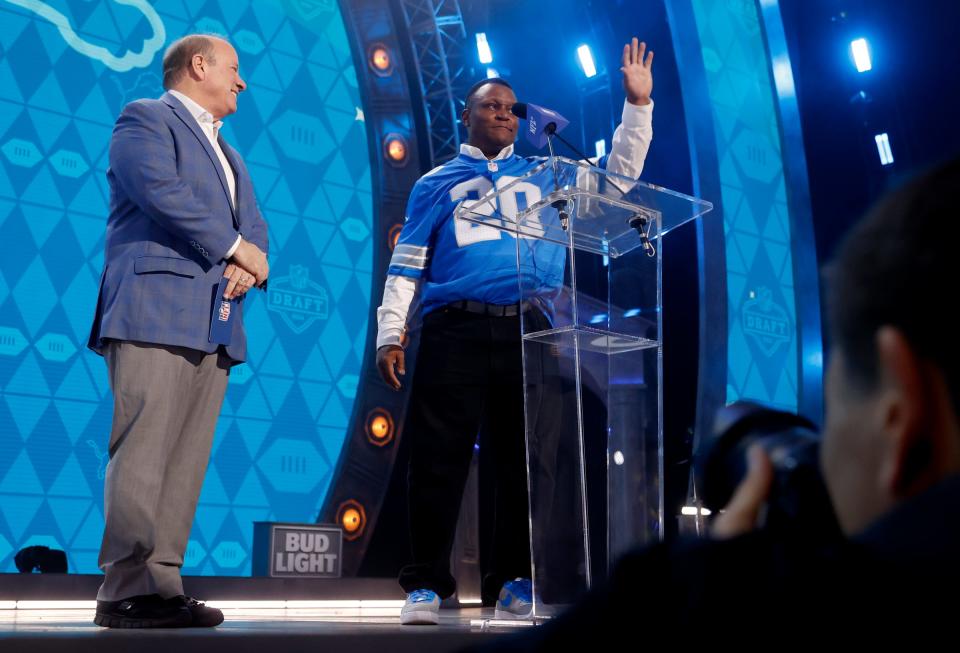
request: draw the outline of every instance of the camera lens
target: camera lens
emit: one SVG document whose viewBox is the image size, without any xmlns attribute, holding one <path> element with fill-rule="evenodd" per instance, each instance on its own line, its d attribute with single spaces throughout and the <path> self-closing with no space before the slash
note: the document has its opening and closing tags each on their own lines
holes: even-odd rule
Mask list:
<svg viewBox="0 0 960 653">
<path fill-rule="evenodd" d="M 747 451 L 755 442 L 763 447 L 773 465 L 774 479 L 762 519 L 761 529 L 783 535 L 804 539 L 827 539 L 839 537 L 840 531 L 819 468 L 819 434 L 813 422 L 795 414 L 774 410 L 748 402 L 737 402 L 720 410 L 715 420 L 712 436 L 697 456 L 696 468 L 700 481 L 700 495 L 705 506 L 715 513 L 726 506 L 747 471 Z"/>
</svg>

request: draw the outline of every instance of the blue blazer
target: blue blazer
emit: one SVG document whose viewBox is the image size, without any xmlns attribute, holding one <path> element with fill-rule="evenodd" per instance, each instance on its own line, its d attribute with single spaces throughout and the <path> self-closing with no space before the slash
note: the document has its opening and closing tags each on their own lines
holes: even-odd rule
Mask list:
<svg viewBox="0 0 960 653">
<path fill-rule="evenodd" d="M 237 206 L 234 210 L 229 199 L 229 188 L 217 155 L 191 113 L 169 92 L 157 100 L 137 100 L 127 105 L 117 120 L 110 145 L 108 179 L 111 192 L 104 265 L 95 316 L 88 347 L 101 354 L 105 338 L 187 347 L 213 353 L 218 345 L 209 342 L 209 325 L 217 288 L 227 263 L 223 258 L 239 234 L 266 252 L 268 247 L 267 226 L 258 209 L 249 173 L 238 153 L 221 139 L 219 143 L 236 174 Z M 235 364 L 246 358 L 246 337 L 242 324 L 242 298 L 237 309 L 231 343 L 225 351 Z"/>
</svg>

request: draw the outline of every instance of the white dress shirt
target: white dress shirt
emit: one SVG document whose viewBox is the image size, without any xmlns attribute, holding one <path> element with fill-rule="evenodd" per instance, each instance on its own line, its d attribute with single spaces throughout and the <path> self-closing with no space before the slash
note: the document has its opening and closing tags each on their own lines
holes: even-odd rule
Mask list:
<svg viewBox="0 0 960 653">
<path fill-rule="evenodd" d="M 237 200 L 236 193 L 236 176 L 234 171 L 223 151 L 218 141 L 219 130 L 222 126 L 222 121 L 214 121 L 212 114 L 188 96 L 178 90 L 169 90 L 170 94 L 177 98 L 184 105 L 194 118 L 214 150 L 220 163 L 227 182 L 231 204 L 235 209 Z M 233 255 L 241 242 L 242 236 L 238 235 L 237 239 L 225 256 L 227 260 Z"/>
</svg>

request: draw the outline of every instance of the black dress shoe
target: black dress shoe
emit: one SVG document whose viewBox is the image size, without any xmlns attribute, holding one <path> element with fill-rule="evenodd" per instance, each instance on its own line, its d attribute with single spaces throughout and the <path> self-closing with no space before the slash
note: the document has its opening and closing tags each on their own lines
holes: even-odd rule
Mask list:
<svg viewBox="0 0 960 653">
<path fill-rule="evenodd" d="M 185 607 L 192 616 L 192 627 L 213 627 L 221 624 L 224 620 L 224 616 L 221 610 L 207 606 L 202 602 L 192 597 L 180 595 L 167 600 L 173 605 L 179 605 Z"/>
<path fill-rule="evenodd" d="M 189 627 L 192 623 L 191 611 L 182 603 L 178 604 L 171 603 L 158 595 L 139 595 L 116 601 L 97 601 L 97 606 L 94 623 L 101 626 L 111 628 L 166 628 Z"/>
</svg>

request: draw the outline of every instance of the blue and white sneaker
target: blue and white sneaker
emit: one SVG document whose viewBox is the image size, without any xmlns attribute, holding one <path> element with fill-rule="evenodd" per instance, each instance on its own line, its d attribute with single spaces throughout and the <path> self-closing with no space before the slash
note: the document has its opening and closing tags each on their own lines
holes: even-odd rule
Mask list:
<svg viewBox="0 0 960 653">
<path fill-rule="evenodd" d="M 408 594 L 400 616 L 401 625 L 435 625 L 439 623 L 439 615 L 440 599 L 436 593 L 427 589 L 417 589 Z"/>
<path fill-rule="evenodd" d="M 495 619 L 516 620 L 531 619 L 533 615 L 532 584 L 530 579 L 518 578 L 512 581 L 505 582 L 499 595 L 495 610 Z"/>
</svg>

